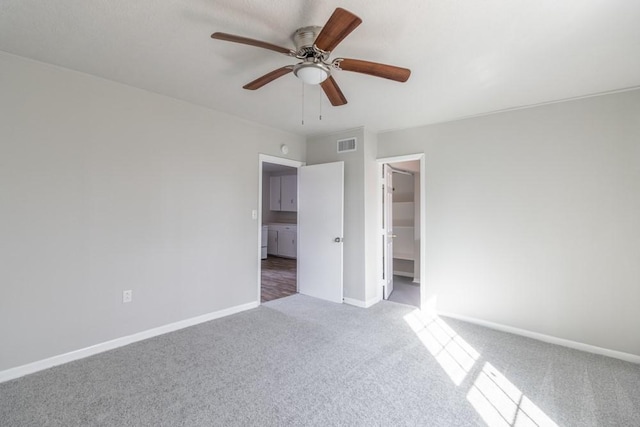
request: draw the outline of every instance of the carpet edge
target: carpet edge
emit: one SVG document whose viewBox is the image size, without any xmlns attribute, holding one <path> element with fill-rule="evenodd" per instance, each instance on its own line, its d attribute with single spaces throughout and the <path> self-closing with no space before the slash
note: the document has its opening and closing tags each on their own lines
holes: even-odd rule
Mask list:
<svg viewBox="0 0 640 427">
<path fill-rule="evenodd" d="M 596 346 L 540 333 L 480 319 L 448 312 L 437 311 L 438 316 L 447 317 L 486 327 L 492 329 L 534 339 L 541 341 L 590 353 L 609 357 L 637 364 L 640 364 L 640 355 L 633 354 L 611 349 Z"/>
<path fill-rule="evenodd" d="M 77 360 L 150 338 L 206 322 L 242 312 L 248 310 L 259 307 L 259 302 L 254 301 L 249 303 L 239 305 L 197 316 L 139 332 L 79 349 L 15 367 L 0 371 L 0 383 L 8 381 L 43 370 Z"/>
</svg>

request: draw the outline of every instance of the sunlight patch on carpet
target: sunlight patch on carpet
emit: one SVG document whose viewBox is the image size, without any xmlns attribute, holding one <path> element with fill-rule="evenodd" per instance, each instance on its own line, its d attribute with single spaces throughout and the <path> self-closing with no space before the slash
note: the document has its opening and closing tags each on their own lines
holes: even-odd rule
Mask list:
<svg viewBox="0 0 640 427">
<path fill-rule="evenodd" d="M 471 386 L 466 397 L 469 402 L 489 427 L 523 427 L 528 426 L 551 427 L 558 427 L 556 423 L 550 418 L 489 362 L 485 362 L 482 369 Z M 456 386 L 460 386 L 481 356 L 478 352 L 461 337 L 443 320 L 439 316 L 415 310 L 403 317 L 406 322 Z"/>
<path fill-rule="evenodd" d="M 434 357 L 449 376 L 456 386 L 460 385 L 472 368 L 480 354 L 474 349 L 440 318 L 436 316 L 429 316 L 424 314 L 417 309 L 403 317 L 411 328 L 428 350 Z"/>
<path fill-rule="evenodd" d="M 493 366 L 487 362 L 473 384 L 467 395 L 467 399 L 489 426 L 531 426 L 558 427 L 556 423 L 552 420 L 536 405 L 529 399 L 513 384 Z"/>
</svg>

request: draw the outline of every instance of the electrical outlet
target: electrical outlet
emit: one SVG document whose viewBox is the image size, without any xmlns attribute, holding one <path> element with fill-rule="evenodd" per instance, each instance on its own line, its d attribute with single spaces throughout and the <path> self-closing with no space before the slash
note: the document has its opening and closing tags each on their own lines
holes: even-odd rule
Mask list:
<svg viewBox="0 0 640 427">
<path fill-rule="evenodd" d="M 258 218 L 258 214 L 257 210 L 252 210 L 252 219 L 256 220 Z"/>
<path fill-rule="evenodd" d="M 125 290 L 124 289 L 122 299 L 123 297 L 123 303 L 128 303 L 132 302 L 132 290 Z"/>
</svg>

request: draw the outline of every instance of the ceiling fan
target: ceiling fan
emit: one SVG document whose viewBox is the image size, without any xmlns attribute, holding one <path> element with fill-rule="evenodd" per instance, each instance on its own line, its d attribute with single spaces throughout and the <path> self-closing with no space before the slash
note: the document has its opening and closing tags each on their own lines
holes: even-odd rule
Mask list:
<svg viewBox="0 0 640 427">
<path fill-rule="evenodd" d="M 280 77 L 292 72 L 306 84 L 319 84 L 333 106 L 343 105 L 348 102 L 331 74 L 335 69 L 356 72 L 401 82 L 406 82 L 411 73 L 409 69 L 356 59 L 338 58 L 329 61 L 329 57 L 334 48 L 362 22 L 360 18 L 345 9 L 337 8 L 323 27 L 315 26 L 304 27 L 296 30 L 292 36 L 296 49 L 289 49 L 262 41 L 220 32 L 213 33 L 211 37 L 215 39 L 249 45 L 275 51 L 301 60 L 298 64 L 285 66 L 270 72 L 243 86 L 244 89 L 256 90 Z"/>
</svg>

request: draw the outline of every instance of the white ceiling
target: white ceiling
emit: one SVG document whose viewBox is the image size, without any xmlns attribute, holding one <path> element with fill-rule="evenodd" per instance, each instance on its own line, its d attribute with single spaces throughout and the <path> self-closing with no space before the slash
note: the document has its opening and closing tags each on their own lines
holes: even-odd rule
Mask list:
<svg viewBox="0 0 640 427">
<path fill-rule="evenodd" d="M 1 0 L 0 5 L 0 50 L 94 75 L 222 111 L 304 136 L 364 126 L 374 132 L 446 121 L 499 110 L 640 86 L 640 0 L 421 0 L 395 1 L 343 0 L 339 2 L 287 0 L 274 1 L 242 0 L 54 0 Z M 332 57 L 357 58 L 407 67 L 413 71 L 409 81 L 404 84 L 360 74 L 338 71 L 333 75 L 350 103 L 341 107 L 331 107 L 317 85 L 305 88 L 305 122 L 302 126 L 302 85 L 291 73 L 256 91 L 245 91 L 241 86 L 272 70 L 293 63 L 292 58 L 268 50 L 210 39 L 210 33 L 221 31 L 266 41 L 286 47 L 293 47 L 289 37 L 297 27 L 323 24 L 338 5 L 360 16 L 364 22 L 336 48 Z M 317 120 L 321 107 L 323 120 Z"/>
</svg>

